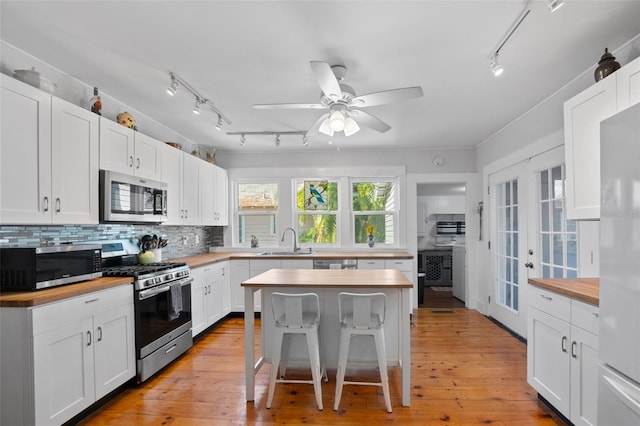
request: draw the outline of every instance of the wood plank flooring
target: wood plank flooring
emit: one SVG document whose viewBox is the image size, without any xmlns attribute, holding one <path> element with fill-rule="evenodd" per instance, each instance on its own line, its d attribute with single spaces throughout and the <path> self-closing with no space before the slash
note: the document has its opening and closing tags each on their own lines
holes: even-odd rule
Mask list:
<svg viewBox="0 0 640 426">
<path fill-rule="evenodd" d="M 339 411 L 333 411 L 335 384 L 335 371 L 329 371 L 329 383 L 323 384 L 324 411 L 317 411 L 312 386 L 305 384 L 278 384 L 271 410 L 265 407 L 270 366 L 264 365 L 256 379 L 256 403 L 246 403 L 244 388 L 244 345 L 243 320 L 239 318 L 228 319 L 199 340 L 187 354 L 143 384 L 129 388 L 81 422 L 81 425 L 218 425 L 272 424 L 353 425 L 391 423 L 406 425 L 566 425 L 563 421 L 538 399 L 536 393 L 526 382 L 526 346 L 476 311 L 458 308 L 417 308 L 412 319 L 412 398 L 410 407 L 401 406 L 401 381 L 399 368 L 389 368 L 393 413 L 386 413 L 381 388 L 368 386 L 345 386 Z"/>
</svg>

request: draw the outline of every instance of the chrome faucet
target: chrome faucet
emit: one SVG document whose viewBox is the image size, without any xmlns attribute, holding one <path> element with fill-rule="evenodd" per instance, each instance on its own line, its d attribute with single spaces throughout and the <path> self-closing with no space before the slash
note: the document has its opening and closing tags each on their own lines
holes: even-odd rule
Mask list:
<svg viewBox="0 0 640 426">
<path fill-rule="evenodd" d="M 290 230 L 293 232 L 293 252 L 295 253 L 299 251 L 300 249 L 297 245 L 297 236 L 296 232 L 293 228 L 289 227 L 283 231 L 281 241 L 284 241 L 284 238 L 287 231 Z"/>
</svg>

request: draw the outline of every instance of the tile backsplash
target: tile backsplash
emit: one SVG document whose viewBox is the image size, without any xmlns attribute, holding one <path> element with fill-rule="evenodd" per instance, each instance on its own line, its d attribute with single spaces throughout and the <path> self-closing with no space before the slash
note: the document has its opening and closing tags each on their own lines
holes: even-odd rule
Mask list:
<svg viewBox="0 0 640 426">
<path fill-rule="evenodd" d="M 210 247 L 223 246 L 223 227 L 181 226 L 130 224 L 100 224 L 98 225 L 82 225 L 0 226 L 0 247 L 16 247 L 54 245 L 89 241 L 123 239 L 131 239 L 135 241 L 145 234 L 155 234 L 169 241 L 168 245 L 163 249 L 163 259 L 173 259 L 208 252 Z"/>
</svg>

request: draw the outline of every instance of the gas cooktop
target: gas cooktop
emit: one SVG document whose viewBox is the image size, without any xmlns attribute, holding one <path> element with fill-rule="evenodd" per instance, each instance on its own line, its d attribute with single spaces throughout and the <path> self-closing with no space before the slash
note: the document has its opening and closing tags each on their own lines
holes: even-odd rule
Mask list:
<svg viewBox="0 0 640 426">
<path fill-rule="evenodd" d="M 130 276 L 137 278 L 140 276 L 150 274 L 170 271 L 174 269 L 181 269 L 187 265 L 186 263 L 174 262 L 158 262 L 160 263 L 126 265 L 110 266 L 102 269 L 103 276 Z"/>
</svg>

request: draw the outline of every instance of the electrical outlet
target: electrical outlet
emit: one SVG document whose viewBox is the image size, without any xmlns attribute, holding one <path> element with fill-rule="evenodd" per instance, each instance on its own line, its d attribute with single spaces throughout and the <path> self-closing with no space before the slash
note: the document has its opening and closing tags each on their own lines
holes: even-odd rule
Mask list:
<svg viewBox="0 0 640 426">
<path fill-rule="evenodd" d="M 184 236 L 183 235 L 182 240 L 183 245 L 188 245 L 188 236 Z"/>
</svg>

